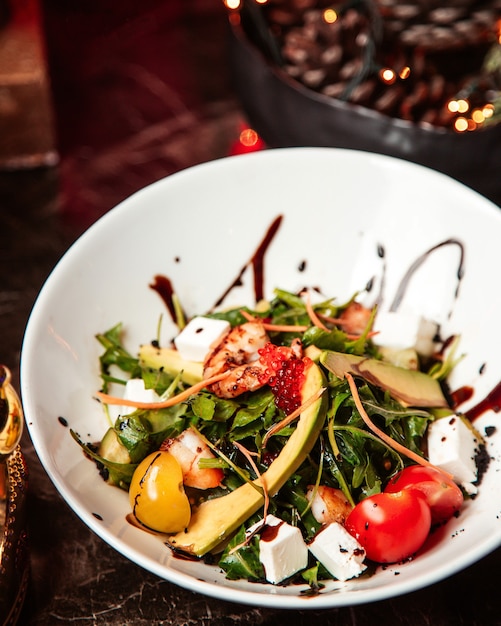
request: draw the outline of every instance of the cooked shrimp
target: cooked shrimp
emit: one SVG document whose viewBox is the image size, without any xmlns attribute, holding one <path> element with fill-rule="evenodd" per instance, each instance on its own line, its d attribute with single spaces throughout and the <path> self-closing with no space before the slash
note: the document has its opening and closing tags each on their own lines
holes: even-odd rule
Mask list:
<svg viewBox="0 0 501 626">
<path fill-rule="evenodd" d="M 232 371 L 226 378 L 209 386 L 209 390 L 221 397 L 233 398 L 247 391 L 254 391 L 264 385 L 269 378 L 267 374 L 267 366 L 259 361 L 259 350 L 269 342 L 269 338 L 262 324 L 255 322 L 248 322 L 235 327 L 228 333 L 209 355 L 204 364 L 203 379 L 228 371 Z"/>
<path fill-rule="evenodd" d="M 198 465 L 200 459 L 205 458 L 215 458 L 213 453 L 207 445 L 192 428 L 188 428 L 177 437 L 164 440 L 160 447 L 160 450 L 167 451 L 175 457 L 181 467 L 183 478 L 183 484 L 187 486 L 203 490 L 219 486 L 224 476 L 222 469 L 216 468 L 200 468 Z"/>
<path fill-rule="evenodd" d="M 268 382 L 267 367 L 258 361 L 251 364 L 245 364 L 235 367 L 228 376 L 207 388 L 220 398 L 234 398 L 248 391 L 256 391 Z"/>
<path fill-rule="evenodd" d="M 303 346 L 301 340 L 298 338 L 296 338 L 292 340 L 290 347 L 291 351 L 291 355 L 299 359 L 303 358 Z"/>
<path fill-rule="evenodd" d="M 204 379 L 228 370 L 240 365 L 259 360 L 259 355 L 258 351 L 262 348 L 269 342 L 269 338 L 262 324 L 258 322 L 246 322 L 231 329 L 228 334 L 224 336 L 220 343 L 215 347 L 205 360 L 204 367 Z"/>
<path fill-rule="evenodd" d="M 308 488 L 306 496 L 311 503 L 311 511 L 318 523 L 325 524 L 336 522 L 343 523 L 353 508 L 346 498 L 341 490 L 326 486 L 321 485 L 316 488 L 312 486 Z"/>
<path fill-rule="evenodd" d="M 348 306 L 342 313 L 339 318 L 342 329 L 349 334 L 359 335 L 364 332 L 370 319 L 372 311 L 359 303 L 354 301 L 348 305 Z"/>
</svg>

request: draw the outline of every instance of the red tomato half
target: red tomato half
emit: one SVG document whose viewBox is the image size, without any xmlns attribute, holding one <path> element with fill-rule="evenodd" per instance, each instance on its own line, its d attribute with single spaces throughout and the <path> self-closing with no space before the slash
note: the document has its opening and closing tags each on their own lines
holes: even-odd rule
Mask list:
<svg viewBox="0 0 501 626">
<path fill-rule="evenodd" d="M 414 490 L 404 490 L 397 493 L 381 493 L 368 497 L 357 504 L 351 512 L 346 521 L 345 526 L 348 532 L 357 539 L 366 552 L 367 558 L 378 563 L 395 563 L 406 559 L 414 554 L 423 544 L 429 533 L 431 525 L 431 513 L 428 504 L 422 494 Z"/>
<path fill-rule="evenodd" d="M 460 489 L 451 478 L 436 468 L 415 465 L 405 468 L 390 480 L 384 491 L 388 493 L 394 493 L 406 489 L 417 489 L 424 494 L 431 510 L 433 524 L 445 522 L 461 509 L 464 499 Z"/>
</svg>

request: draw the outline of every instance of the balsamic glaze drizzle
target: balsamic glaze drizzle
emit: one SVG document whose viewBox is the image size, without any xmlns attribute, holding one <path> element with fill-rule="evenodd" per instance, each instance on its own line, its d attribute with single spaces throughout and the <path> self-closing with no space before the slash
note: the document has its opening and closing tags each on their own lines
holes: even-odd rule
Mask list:
<svg viewBox="0 0 501 626">
<path fill-rule="evenodd" d="M 176 322 L 176 317 L 175 308 L 173 300 L 174 291 L 172 283 L 170 279 L 163 275 L 155 275 L 153 281 L 149 286 L 152 289 L 161 297 L 173 321 Z"/>
<path fill-rule="evenodd" d="M 392 303 L 389 309 L 392 312 L 396 311 L 400 305 L 410 282 L 415 273 L 433 252 L 445 246 L 453 245 L 458 246 L 460 253 L 460 258 L 457 273 L 457 285 L 454 297 L 458 298 L 460 283 L 464 274 L 464 245 L 458 239 L 450 238 L 433 246 L 426 251 L 413 262 L 403 277 L 396 292 Z"/>
<path fill-rule="evenodd" d="M 280 215 L 274 219 L 254 253 L 249 260 L 241 269 L 231 284 L 216 301 L 211 310 L 215 309 L 221 305 L 232 289 L 242 284 L 242 276 L 251 265 L 253 269 L 255 302 L 264 298 L 265 267 L 264 262 L 264 257 L 278 231 L 284 217 Z M 429 257 L 435 251 L 446 246 L 458 246 L 460 256 L 456 275 L 457 283 L 454 298 L 458 298 L 461 281 L 464 275 L 464 268 L 465 252 L 463 243 L 457 239 L 450 238 L 432 246 L 417 258 L 409 267 L 398 286 L 389 310 L 393 312 L 397 311 L 405 295 L 413 276 Z M 472 421 L 488 410 L 492 410 L 496 413 L 501 412 L 501 381 L 487 396 L 487 397 L 465 413 L 466 417 Z M 162 275 L 156 275 L 150 287 L 157 292 L 164 302 L 173 321 L 176 321 L 175 309 L 173 301 L 174 290 L 170 279 Z M 386 271 L 386 252 L 384 246 L 378 242 L 377 247 L 377 256 L 383 260 L 383 266 L 380 279 L 380 287 L 376 302 L 380 303 L 384 290 Z M 370 292 L 374 285 L 375 277 L 371 277 L 366 286 L 366 291 Z M 457 404 L 467 399 L 466 387 L 460 398 L 458 391 Z M 304 270 L 305 262 L 300 266 L 300 271 Z"/>
<path fill-rule="evenodd" d="M 495 413 L 499 413 L 501 410 L 501 381 L 494 388 L 486 397 L 474 406 L 465 412 L 465 416 L 472 422 L 483 414 L 489 410 L 491 410 Z"/>
<path fill-rule="evenodd" d="M 232 289 L 242 284 L 242 276 L 251 264 L 253 268 L 254 280 L 254 287 L 255 301 L 257 302 L 263 299 L 264 295 L 264 257 L 276 234 L 282 222 L 283 216 L 279 215 L 272 223 L 258 247 L 248 262 L 243 266 L 235 279 L 220 297 L 216 301 L 212 310 L 220 306 Z"/>
<path fill-rule="evenodd" d="M 379 291 L 377 295 L 374 303 L 376 306 L 380 306 L 382 301 L 386 283 L 386 252 L 385 248 L 382 244 L 378 243 L 377 246 L 377 255 L 382 261 L 382 270 L 380 273 L 380 278 Z M 369 280 L 366 286 L 366 292 L 370 293 L 373 289 L 376 276 L 372 276 Z"/>
</svg>

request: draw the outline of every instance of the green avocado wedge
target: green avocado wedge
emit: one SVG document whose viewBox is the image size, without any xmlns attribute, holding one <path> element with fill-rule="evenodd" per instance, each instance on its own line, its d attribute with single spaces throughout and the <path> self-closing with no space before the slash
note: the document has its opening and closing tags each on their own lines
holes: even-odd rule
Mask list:
<svg viewBox="0 0 501 626">
<path fill-rule="evenodd" d="M 164 371 L 173 376 L 181 373 L 181 379 L 188 384 L 191 385 L 198 383 L 203 378 L 203 364 L 198 362 L 184 360 L 180 355 L 178 351 L 170 348 L 162 348 L 149 344 L 142 344 L 139 350 L 139 360 L 141 366 Z"/>
<path fill-rule="evenodd" d="M 110 427 L 101 441 L 98 451 L 99 456 L 111 462 L 121 464 L 127 464 L 131 463 L 131 459 L 128 450 L 121 442 L 115 429 Z"/>
<path fill-rule="evenodd" d="M 376 359 L 331 351 L 324 351 L 320 357 L 320 362 L 332 373 L 339 378 L 344 378 L 346 373 L 360 377 L 380 388 L 389 392 L 391 396 L 405 406 L 412 407 L 435 408 L 447 408 L 448 404 L 438 381 L 422 372 L 403 368 Z"/>
<path fill-rule="evenodd" d="M 258 478 L 254 483 L 258 488 L 248 483 L 221 497 L 206 501 L 193 510 L 191 520 L 187 529 L 169 537 L 168 542 L 173 549 L 191 555 L 201 557 L 209 552 L 214 551 L 234 534 L 245 521 L 263 506 L 264 500 L 261 490 L 261 482 Z M 270 496 L 274 496 L 307 457 L 314 445 L 324 425 L 327 407 L 327 393 L 322 393 L 320 397 L 304 410 L 299 419 L 296 428 L 278 456 L 270 465 L 268 469 L 262 476 Z M 319 367 L 313 362 L 307 371 L 302 393 L 302 401 L 305 402 L 324 387 L 325 379 Z"/>
</svg>

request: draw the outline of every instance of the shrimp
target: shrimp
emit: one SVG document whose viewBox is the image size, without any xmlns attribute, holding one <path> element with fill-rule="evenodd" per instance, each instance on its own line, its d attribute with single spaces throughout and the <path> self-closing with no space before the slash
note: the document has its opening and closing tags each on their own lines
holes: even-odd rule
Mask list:
<svg viewBox="0 0 501 626">
<path fill-rule="evenodd" d="M 209 386 L 209 390 L 220 397 L 233 398 L 247 391 L 255 391 L 264 385 L 268 380 L 267 366 L 259 360 L 259 351 L 269 342 L 269 338 L 262 324 L 255 322 L 247 322 L 233 328 L 212 351 L 205 360 L 203 372 L 203 379 L 228 371 L 230 372 L 226 378 Z"/>
<path fill-rule="evenodd" d="M 204 364 L 203 375 L 204 380 L 228 371 L 228 376 L 206 387 L 216 395 L 223 398 L 234 398 L 246 392 L 252 392 L 271 382 L 271 380 L 283 366 L 284 362 L 294 359 L 302 359 L 303 351 L 301 340 L 297 338 L 292 341 L 290 346 L 277 346 L 271 343 L 262 323 L 252 321 L 244 323 L 233 328 L 221 341 L 208 356 Z"/>
<path fill-rule="evenodd" d="M 352 334 L 359 335 L 364 332 L 370 319 L 372 312 L 371 310 L 366 308 L 359 303 L 354 301 L 348 305 L 348 307 L 340 314 L 340 324 L 345 332 Z"/>
<path fill-rule="evenodd" d="M 177 437 L 165 439 L 160 446 L 160 450 L 167 451 L 175 457 L 181 467 L 183 478 L 183 484 L 189 487 L 205 490 L 219 486 L 224 476 L 223 470 L 219 468 L 200 468 L 198 465 L 199 460 L 203 458 L 213 459 L 215 456 L 207 445 L 192 428 L 188 428 Z"/>
<path fill-rule="evenodd" d="M 316 488 L 312 486 L 309 487 L 306 496 L 311 503 L 311 511 L 317 522 L 326 525 L 333 522 L 343 523 L 353 508 L 346 498 L 341 490 L 334 488 L 320 485 Z"/>
</svg>

